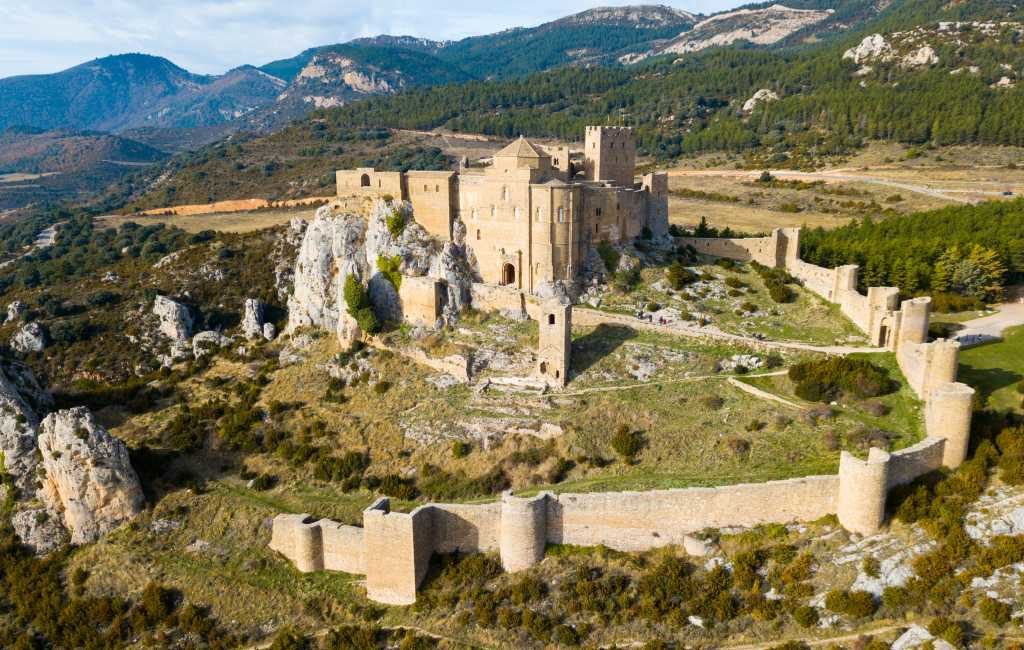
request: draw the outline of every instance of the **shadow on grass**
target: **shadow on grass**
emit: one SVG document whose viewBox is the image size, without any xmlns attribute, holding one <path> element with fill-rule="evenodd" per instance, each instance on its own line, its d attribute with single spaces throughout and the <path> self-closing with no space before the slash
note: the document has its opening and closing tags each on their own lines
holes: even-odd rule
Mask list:
<svg viewBox="0 0 1024 650">
<path fill-rule="evenodd" d="M 1020 373 L 1010 370 L 999 368 L 977 368 L 968 364 L 960 363 L 958 373 L 958 381 L 965 383 L 975 388 L 983 400 L 987 400 L 996 391 L 1018 383 L 1024 378 Z"/>
<path fill-rule="evenodd" d="M 571 369 L 574 376 L 580 375 L 602 359 L 613 353 L 627 341 L 638 336 L 638 332 L 629 326 L 606 324 L 599 325 L 591 332 L 581 337 L 574 339 L 572 343 Z"/>
</svg>

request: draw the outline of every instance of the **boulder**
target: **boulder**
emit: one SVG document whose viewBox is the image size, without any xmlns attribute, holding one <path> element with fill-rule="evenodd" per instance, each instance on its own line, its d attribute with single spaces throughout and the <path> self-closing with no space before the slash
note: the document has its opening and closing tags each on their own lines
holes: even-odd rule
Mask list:
<svg viewBox="0 0 1024 650">
<path fill-rule="evenodd" d="M 259 338 L 262 334 L 265 317 L 266 306 L 260 299 L 250 298 L 245 300 L 244 307 L 244 311 L 241 324 L 242 332 L 247 339 L 254 339 Z"/>
<path fill-rule="evenodd" d="M 44 555 L 58 549 L 68 541 L 69 537 L 67 531 L 63 525 L 60 514 L 44 507 L 31 507 L 18 510 L 12 516 L 11 521 L 14 531 L 23 544 L 28 547 L 37 555 Z"/>
<path fill-rule="evenodd" d="M 23 302 L 19 300 L 15 300 L 8 304 L 6 310 L 6 321 L 8 322 L 13 321 L 21 317 L 27 310 L 27 305 Z"/>
<path fill-rule="evenodd" d="M 193 319 L 188 307 L 165 296 L 157 295 L 154 301 L 152 312 L 159 319 L 159 330 L 162 335 L 174 342 L 184 342 L 192 335 Z"/>
<path fill-rule="evenodd" d="M 234 340 L 216 331 L 204 331 L 196 334 L 192 339 L 193 356 L 197 359 L 208 354 L 217 349 L 229 346 Z"/>
<path fill-rule="evenodd" d="M 769 103 L 779 100 L 778 94 L 769 89 L 760 89 L 749 99 L 744 104 L 742 108 L 743 111 L 748 113 L 753 111 L 760 102 Z"/>
<path fill-rule="evenodd" d="M 47 339 L 45 331 L 39 323 L 33 322 L 26 324 L 19 329 L 10 341 L 11 348 L 20 353 L 40 352 L 44 350 L 47 343 Z"/>
<path fill-rule="evenodd" d="M 262 335 L 265 340 L 270 341 L 275 338 L 277 333 L 276 328 L 274 324 L 269 322 L 264 322 L 262 329 Z"/>
<path fill-rule="evenodd" d="M 138 478 L 130 463 L 127 447 L 98 424 L 87 408 L 78 407 L 52 413 L 43 420 L 39 428 L 38 443 L 45 472 L 44 484 L 40 494 L 41 500 L 52 511 L 60 514 L 74 544 L 88 543 L 139 514 L 143 508 L 144 499 Z"/>
<path fill-rule="evenodd" d="M 933 48 L 929 45 L 925 45 L 910 53 L 904 57 L 901 63 L 904 67 L 923 67 L 935 65 L 939 63 L 939 57 Z"/>
<path fill-rule="evenodd" d="M 881 34 L 876 33 L 865 37 L 859 45 L 846 51 L 843 55 L 843 60 L 851 60 L 858 65 L 868 61 L 880 60 L 884 61 L 890 59 L 892 54 L 892 49 L 890 45 Z"/>
<path fill-rule="evenodd" d="M 39 385 L 30 371 L 19 364 L 0 364 L 0 454 L 3 458 L 4 469 L 12 478 L 19 499 L 31 499 L 35 497 L 36 487 L 36 472 L 38 465 L 36 438 L 36 429 L 39 423 L 38 411 L 52 407 L 52 399 Z"/>
</svg>

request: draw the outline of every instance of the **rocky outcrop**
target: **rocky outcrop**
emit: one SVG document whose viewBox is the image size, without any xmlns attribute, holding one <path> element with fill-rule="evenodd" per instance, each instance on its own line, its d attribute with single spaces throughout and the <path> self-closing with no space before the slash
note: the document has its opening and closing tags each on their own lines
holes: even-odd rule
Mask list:
<svg viewBox="0 0 1024 650">
<path fill-rule="evenodd" d="M 760 89 L 749 99 L 744 104 L 742 108 L 743 111 L 749 113 L 755 109 L 759 103 L 769 103 L 779 100 L 778 94 L 769 89 Z"/>
<path fill-rule="evenodd" d="M 204 331 L 196 334 L 192 339 L 192 344 L 193 356 L 198 359 L 220 348 L 229 346 L 234 340 L 216 331 Z"/>
<path fill-rule="evenodd" d="M 261 337 L 265 320 L 266 305 L 261 300 L 253 298 L 247 298 L 244 303 L 244 309 L 241 324 L 241 328 L 244 335 L 247 339 L 255 339 Z"/>
<path fill-rule="evenodd" d="M 20 353 L 40 352 L 45 349 L 47 342 L 46 332 L 39 323 L 34 322 L 26 324 L 19 329 L 10 341 L 11 348 Z"/>
<path fill-rule="evenodd" d="M 270 341 L 274 339 L 277 335 L 277 331 L 276 327 L 273 323 L 267 322 L 263 324 L 262 331 L 262 335 L 265 340 Z"/>
<path fill-rule="evenodd" d="M 339 213 L 331 205 L 320 208 L 306 229 L 295 264 L 294 290 L 288 300 L 289 318 L 286 332 L 291 333 L 301 326 L 314 326 L 335 332 L 342 342 L 352 339 L 355 328 L 346 313 L 343 291 L 346 278 L 352 273 L 368 288 L 371 302 L 378 317 L 387 320 L 400 320 L 401 306 L 394 286 L 377 266 L 381 259 L 396 260 L 401 275 L 409 277 L 426 276 L 444 281 L 447 289 L 443 318 L 447 322 L 454 322 L 459 312 L 468 305 L 472 275 L 465 248 L 457 242 L 464 239 L 464 227 L 456 223 L 456 242 L 442 242 L 432 237 L 413 220 L 410 206 L 404 203 L 377 201 L 368 219 L 356 215 Z M 405 221 L 400 234 L 394 235 L 387 221 L 398 215 Z"/>
<path fill-rule="evenodd" d="M 929 45 L 925 45 L 904 56 L 900 63 L 905 67 L 923 67 L 935 65 L 939 63 L 939 57 L 933 48 Z"/>
<path fill-rule="evenodd" d="M 138 478 L 130 463 L 127 447 L 98 424 L 87 409 L 79 407 L 50 414 L 42 422 L 39 428 L 38 443 L 45 472 L 40 497 L 49 510 L 59 513 L 70 534 L 71 542 L 78 544 L 90 542 L 142 512 L 144 500 Z"/>
<path fill-rule="evenodd" d="M 164 296 L 158 295 L 154 300 L 152 312 L 158 319 L 158 330 L 165 337 L 170 340 L 175 356 L 180 356 L 181 351 L 187 350 L 186 342 L 191 336 L 194 323 L 191 312 L 187 306 Z"/>
<path fill-rule="evenodd" d="M 6 310 L 6 321 L 9 322 L 16 320 L 22 316 L 27 310 L 27 305 L 23 302 L 19 300 L 15 300 L 8 304 Z"/>
<path fill-rule="evenodd" d="M 881 60 L 885 60 L 890 57 L 892 53 L 892 49 L 890 45 L 882 35 L 877 33 L 865 37 L 859 45 L 846 51 L 843 55 L 843 60 L 851 60 L 858 65 L 869 61 Z"/>
<path fill-rule="evenodd" d="M 23 544 L 28 547 L 36 554 L 43 555 L 58 549 L 69 541 L 69 535 L 62 522 L 60 514 L 45 507 L 27 507 L 16 511 L 12 516 L 11 521 L 14 530 Z"/>
<path fill-rule="evenodd" d="M 30 499 L 35 495 L 36 470 L 38 466 L 36 438 L 36 429 L 39 423 L 39 412 L 53 407 L 50 395 L 41 389 L 35 378 L 28 369 L 18 364 L 0 364 L 0 454 L 2 454 L 5 472 L 11 476 L 19 498 Z"/>
</svg>

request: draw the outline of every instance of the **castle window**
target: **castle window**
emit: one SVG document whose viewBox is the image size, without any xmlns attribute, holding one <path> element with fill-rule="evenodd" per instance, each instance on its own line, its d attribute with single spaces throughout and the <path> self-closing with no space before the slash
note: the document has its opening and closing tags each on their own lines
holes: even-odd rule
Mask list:
<svg viewBox="0 0 1024 650">
<path fill-rule="evenodd" d="M 440 192 L 439 185 L 435 185 L 435 192 Z"/>
<path fill-rule="evenodd" d="M 548 317 L 548 324 L 550 325 L 554 325 L 555 323 L 555 315 L 553 314 L 549 314 Z"/>
<path fill-rule="evenodd" d="M 507 202 L 509 199 L 509 191 L 507 186 L 502 187 L 502 200 Z"/>
<path fill-rule="evenodd" d="M 541 207 L 537 207 L 536 212 L 536 221 L 541 221 L 542 215 L 542 209 Z"/>
<path fill-rule="evenodd" d="M 599 206 L 597 209 L 596 207 L 596 216 L 600 217 L 601 215 L 602 217 L 602 210 Z"/>
<path fill-rule="evenodd" d="M 477 229 L 476 234 L 476 239 L 479 241 L 481 238 L 481 233 L 479 229 Z"/>
<path fill-rule="evenodd" d="M 361 187 L 369 187 L 370 185 L 370 180 L 369 175 L 365 173 L 361 175 L 360 182 Z"/>
<path fill-rule="evenodd" d="M 558 222 L 560 223 L 564 223 L 565 221 L 565 208 L 563 207 L 559 207 L 558 210 Z"/>
<path fill-rule="evenodd" d="M 496 206 L 491 205 L 491 217 L 494 218 L 496 217 Z"/>
<path fill-rule="evenodd" d="M 514 208 L 514 217 L 517 221 L 520 218 L 521 212 L 519 207 L 515 207 L 517 208 Z"/>
<path fill-rule="evenodd" d="M 477 208 L 473 208 L 471 212 L 472 218 L 474 220 L 478 219 L 478 212 Z"/>
<path fill-rule="evenodd" d="M 380 179 L 378 179 L 378 188 L 381 188 L 382 186 L 382 180 Z"/>
<path fill-rule="evenodd" d="M 429 187 L 428 185 L 424 185 L 423 190 L 425 192 L 429 192 Z"/>
</svg>

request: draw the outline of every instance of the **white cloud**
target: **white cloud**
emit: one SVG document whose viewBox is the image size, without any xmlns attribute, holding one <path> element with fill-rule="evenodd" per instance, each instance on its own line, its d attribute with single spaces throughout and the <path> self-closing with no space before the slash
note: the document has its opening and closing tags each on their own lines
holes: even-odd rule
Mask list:
<svg viewBox="0 0 1024 650">
<path fill-rule="evenodd" d="M 96 57 L 125 52 L 142 52 L 163 56 L 192 72 L 216 74 L 246 63 L 258 65 L 277 59 L 290 57 L 310 47 L 385 33 L 420 36 L 435 39 L 455 39 L 514 27 L 534 25 L 595 6 L 631 3 L 602 0 L 525 0 L 490 2 L 475 0 L 420 1 L 414 0 L 64 0 L 49 2 L 37 0 L 1 0 L 0 5 L 0 77 L 58 71 Z M 740 4 L 739 0 L 676 0 L 673 5 L 693 12 L 711 12 Z"/>
</svg>

